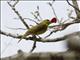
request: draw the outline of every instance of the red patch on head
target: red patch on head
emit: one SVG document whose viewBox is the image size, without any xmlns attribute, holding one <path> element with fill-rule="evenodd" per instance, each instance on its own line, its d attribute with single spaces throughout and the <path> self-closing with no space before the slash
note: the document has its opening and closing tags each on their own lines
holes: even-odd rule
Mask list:
<svg viewBox="0 0 80 60">
<path fill-rule="evenodd" d="M 56 23 L 57 21 L 57 19 L 56 18 L 52 18 L 51 21 L 52 23 Z"/>
</svg>

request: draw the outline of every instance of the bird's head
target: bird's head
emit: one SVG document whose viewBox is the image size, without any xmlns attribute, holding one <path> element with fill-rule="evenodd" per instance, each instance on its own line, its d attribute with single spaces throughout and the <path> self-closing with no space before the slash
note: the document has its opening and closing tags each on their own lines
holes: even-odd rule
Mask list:
<svg viewBox="0 0 80 60">
<path fill-rule="evenodd" d="M 56 23 L 57 21 L 57 19 L 55 18 L 50 19 L 52 20 L 46 19 L 41 22 L 44 23 L 48 25 L 52 23 Z"/>
<path fill-rule="evenodd" d="M 49 25 L 51 23 L 49 19 L 44 19 L 46 20 L 42 21 L 43 23 Z"/>
</svg>

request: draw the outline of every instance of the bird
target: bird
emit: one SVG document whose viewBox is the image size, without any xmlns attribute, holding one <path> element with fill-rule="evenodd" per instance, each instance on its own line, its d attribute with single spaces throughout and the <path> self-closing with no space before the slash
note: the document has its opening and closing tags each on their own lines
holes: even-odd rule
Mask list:
<svg viewBox="0 0 80 60">
<path fill-rule="evenodd" d="M 23 34 L 21 38 L 18 42 L 18 44 L 21 40 L 29 35 L 39 35 L 45 33 L 47 29 L 49 24 L 54 23 L 58 22 L 57 21 L 57 19 L 55 17 L 51 19 L 51 21 L 48 19 L 43 20 L 43 21 L 36 25 L 31 27 L 32 28 L 27 29 L 29 30 L 27 31 Z"/>
</svg>

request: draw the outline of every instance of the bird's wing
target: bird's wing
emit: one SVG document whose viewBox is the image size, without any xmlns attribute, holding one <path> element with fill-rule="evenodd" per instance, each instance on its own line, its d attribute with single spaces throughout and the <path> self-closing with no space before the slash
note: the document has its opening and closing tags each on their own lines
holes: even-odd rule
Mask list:
<svg viewBox="0 0 80 60">
<path fill-rule="evenodd" d="M 47 27 L 45 24 L 41 24 L 34 26 L 27 31 L 31 34 L 32 34 L 36 35 L 44 33 L 46 31 Z"/>
</svg>

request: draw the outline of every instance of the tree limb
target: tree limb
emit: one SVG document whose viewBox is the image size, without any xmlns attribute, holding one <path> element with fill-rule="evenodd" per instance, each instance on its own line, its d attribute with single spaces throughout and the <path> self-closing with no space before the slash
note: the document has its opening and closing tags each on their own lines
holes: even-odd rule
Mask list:
<svg viewBox="0 0 80 60">
<path fill-rule="evenodd" d="M 36 40 L 34 40 L 33 46 L 31 50 L 30 49 L 30 53 L 33 52 L 36 47 Z"/>
<path fill-rule="evenodd" d="M 50 36 L 53 32 L 61 31 L 67 28 L 69 25 L 77 23 L 80 23 L 80 19 L 76 19 L 71 22 L 59 25 L 49 26 L 49 28 L 53 28 L 54 30 L 50 32 L 45 38 Z M 57 27 L 58 28 L 56 28 L 56 27 Z M 55 28 L 55 29 L 54 29 L 54 28 Z"/>
<path fill-rule="evenodd" d="M 25 25 L 28 30 L 29 28 L 29 27 L 22 17 L 19 13 L 15 8 L 16 7 L 14 7 L 8 2 L 7 1 L 8 4 L 12 9 L 18 16 L 23 24 Z"/>
<path fill-rule="evenodd" d="M 73 5 L 67 0 L 66 0 L 69 5 L 73 7 L 76 13 L 78 19 L 79 17 L 80 19 L 80 12 L 77 2 L 77 0 L 72 0 Z"/>
<path fill-rule="evenodd" d="M 23 39 L 27 40 L 35 41 L 36 40 L 38 42 L 56 42 L 61 41 L 66 39 L 68 35 L 65 35 L 65 36 L 53 39 L 44 39 L 40 38 L 42 39 L 32 36 L 33 37 L 27 37 Z M 1 31 L 0 30 L 0 34 L 11 37 L 19 39 L 23 36 L 20 35 L 16 35 L 9 33 Z"/>
</svg>

